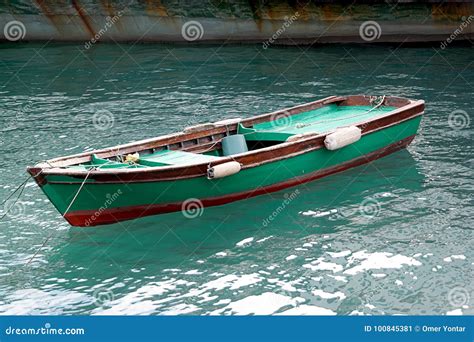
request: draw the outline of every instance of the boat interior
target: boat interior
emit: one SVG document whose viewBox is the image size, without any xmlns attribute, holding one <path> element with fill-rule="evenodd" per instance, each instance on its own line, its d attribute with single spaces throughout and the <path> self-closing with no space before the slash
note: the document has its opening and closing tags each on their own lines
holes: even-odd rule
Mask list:
<svg viewBox="0 0 474 342">
<path fill-rule="evenodd" d="M 299 110 L 276 112 L 272 115 L 264 115 L 252 120 L 230 119 L 212 123 L 202 124 L 185 128 L 183 132 L 170 136 L 151 140 L 147 143 L 137 143 L 133 146 L 126 145 L 87 154 L 87 158 L 76 158 L 74 163 L 70 162 L 64 163 L 60 167 L 76 170 L 131 168 L 143 168 L 200 164 L 213 162 L 225 157 L 276 145 L 312 135 L 317 135 L 333 131 L 338 128 L 357 124 L 384 115 L 400 106 L 386 104 L 378 106 L 370 105 L 340 105 L 340 101 L 322 106 L 308 106 Z"/>
</svg>

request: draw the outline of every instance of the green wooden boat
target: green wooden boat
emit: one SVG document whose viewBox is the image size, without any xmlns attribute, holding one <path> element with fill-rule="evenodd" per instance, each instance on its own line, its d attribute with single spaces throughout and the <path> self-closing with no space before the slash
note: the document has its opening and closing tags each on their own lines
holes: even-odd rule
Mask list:
<svg viewBox="0 0 474 342">
<path fill-rule="evenodd" d="M 232 119 L 189 127 L 178 133 L 90 152 L 53 159 L 28 167 L 28 171 L 64 218 L 73 226 L 91 226 L 133 219 L 145 216 L 182 210 L 190 215 L 207 206 L 220 205 L 262 194 L 273 192 L 307 182 L 366 163 L 406 147 L 415 137 L 424 109 L 424 101 L 385 96 L 335 96 L 266 114 L 244 119 Z"/>
</svg>

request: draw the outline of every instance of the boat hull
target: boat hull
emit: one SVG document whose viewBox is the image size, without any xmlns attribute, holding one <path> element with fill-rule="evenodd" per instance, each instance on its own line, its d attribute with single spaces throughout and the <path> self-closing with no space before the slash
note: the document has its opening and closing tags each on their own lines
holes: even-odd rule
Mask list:
<svg viewBox="0 0 474 342">
<path fill-rule="evenodd" d="M 157 181 L 128 181 L 124 182 L 120 180 L 103 182 L 96 180 L 86 182 L 71 207 L 67 210 L 69 205 L 83 183 L 68 176 L 55 177 L 49 175 L 42 182 L 42 189 L 66 220 L 73 226 L 92 226 L 112 223 L 139 218 L 145 216 L 187 210 L 186 205 L 192 203 L 192 210 L 198 210 L 202 207 L 214 206 L 273 192 L 308 182 L 367 163 L 402 149 L 411 143 L 418 129 L 421 119 L 421 114 L 362 135 L 360 141 L 335 151 L 330 151 L 322 147 L 300 154 L 244 169 L 237 174 L 220 179 L 209 179 L 205 176 Z"/>
</svg>

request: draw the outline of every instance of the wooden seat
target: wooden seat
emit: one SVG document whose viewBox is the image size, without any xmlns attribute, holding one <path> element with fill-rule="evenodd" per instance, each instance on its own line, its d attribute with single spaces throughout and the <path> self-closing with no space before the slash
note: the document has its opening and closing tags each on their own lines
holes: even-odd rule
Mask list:
<svg viewBox="0 0 474 342">
<path fill-rule="evenodd" d="M 140 155 L 139 164 L 150 166 L 155 166 L 178 165 L 188 164 L 190 165 L 195 164 L 206 163 L 214 161 L 220 159 L 221 157 L 207 155 L 188 152 L 172 150 L 162 150 L 149 155 L 141 156 Z"/>
</svg>

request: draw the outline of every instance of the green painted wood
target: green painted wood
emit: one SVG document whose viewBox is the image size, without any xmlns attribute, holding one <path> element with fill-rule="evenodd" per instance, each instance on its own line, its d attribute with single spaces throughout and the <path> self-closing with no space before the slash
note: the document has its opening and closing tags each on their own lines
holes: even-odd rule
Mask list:
<svg viewBox="0 0 474 342">
<path fill-rule="evenodd" d="M 195 164 L 214 161 L 219 159 L 219 157 L 201 154 L 186 152 L 182 151 L 168 150 L 162 150 L 149 155 L 140 156 L 139 163 L 141 164 L 153 166 L 178 165 L 187 164 Z"/>
<path fill-rule="evenodd" d="M 346 162 L 359 157 L 416 134 L 421 118 L 419 116 L 390 127 L 365 135 L 357 142 L 336 151 L 330 151 L 323 148 L 286 159 L 243 170 L 236 174 L 225 178 L 208 180 L 205 174 L 201 177 L 171 181 L 118 184 L 92 184 L 93 180 L 87 181 L 70 210 L 70 212 L 77 210 L 94 210 L 103 207 L 109 197 L 120 190 L 120 194 L 107 208 L 164 203 L 181 202 L 191 198 L 204 198 L 221 196 L 244 191 L 248 191 L 263 186 L 280 183 L 284 181 Z M 76 179 L 64 176 L 47 176 L 47 181 L 73 181 L 77 184 L 47 184 L 43 186 L 43 190 L 59 211 L 63 213 L 78 190 L 79 186 Z"/>
</svg>

